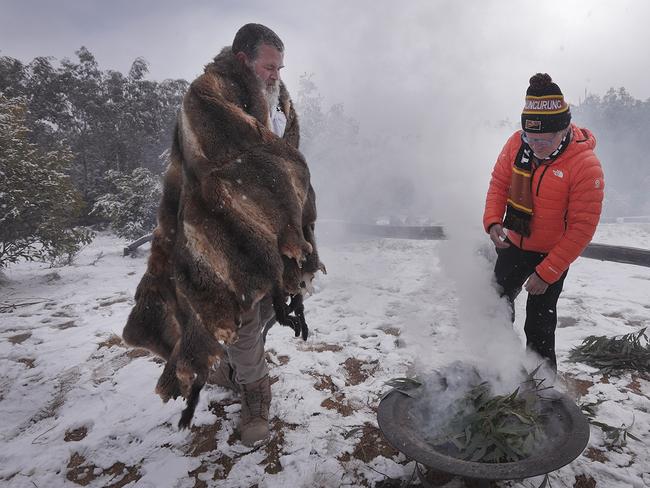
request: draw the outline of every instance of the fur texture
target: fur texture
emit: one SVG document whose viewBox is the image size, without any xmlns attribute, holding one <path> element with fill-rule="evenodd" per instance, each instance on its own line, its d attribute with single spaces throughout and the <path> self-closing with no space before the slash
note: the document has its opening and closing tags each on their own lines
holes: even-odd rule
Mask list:
<svg viewBox="0 0 650 488">
<path fill-rule="evenodd" d="M 223 346 L 236 340 L 241 313 L 248 310 L 266 295 L 272 295 L 278 322 L 291 325 L 293 308 L 286 305 L 287 297 L 303 293 L 316 271 L 324 268 L 318 257 L 314 235 L 316 215 L 315 196 L 306 162 L 298 150 L 299 126 L 292 102 L 284 86 L 280 89 L 280 106 L 288 119 L 284 137 L 277 137 L 267 125 L 269 120 L 267 104 L 254 73 L 232 55 L 227 47 L 205 68 L 205 72 L 191 84 L 179 114 L 169 165 L 164 178 L 164 189 L 147 270 L 136 291 L 135 302 L 122 335 L 128 344 L 149 349 L 168 361 L 155 389 L 164 401 L 182 394 L 189 402 L 179 425 L 188 426 L 209 370 L 224 354 Z"/>
</svg>

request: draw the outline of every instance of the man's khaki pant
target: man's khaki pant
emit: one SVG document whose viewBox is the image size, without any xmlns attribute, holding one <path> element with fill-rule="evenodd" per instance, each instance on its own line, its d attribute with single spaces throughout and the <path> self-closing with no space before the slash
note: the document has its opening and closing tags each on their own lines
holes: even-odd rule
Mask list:
<svg viewBox="0 0 650 488">
<path fill-rule="evenodd" d="M 274 320 L 274 314 L 271 298 L 267 296 L 259 302 L 249 311 L 242 315 L 242 325 L 238 330 L 238 340 L 226 348 L 227 357 L 223 359 L 228 362 L 234 371 L 234 381 L 239 384 L 250 384 L 262 378 L 268 374 L 268 370 L 265 358 L 264 343 L 262 333 L 264 327 L 269 321 Z"/>
</svg>

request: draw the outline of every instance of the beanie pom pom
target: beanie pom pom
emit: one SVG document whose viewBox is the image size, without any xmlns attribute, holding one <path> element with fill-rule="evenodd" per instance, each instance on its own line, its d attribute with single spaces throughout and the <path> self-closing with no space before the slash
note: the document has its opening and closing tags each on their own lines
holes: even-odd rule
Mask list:
<svg viewBox="0 0 650 488">
<path fill-rule="evenodd" d="M 538 73 L 533 76 L 529 79 L 529 84 L 531 88 L 537 90 L 542 89 L 549 86 L 553 83 L 552 79 L 550 75 L 546 73 Z"/>
</svg>

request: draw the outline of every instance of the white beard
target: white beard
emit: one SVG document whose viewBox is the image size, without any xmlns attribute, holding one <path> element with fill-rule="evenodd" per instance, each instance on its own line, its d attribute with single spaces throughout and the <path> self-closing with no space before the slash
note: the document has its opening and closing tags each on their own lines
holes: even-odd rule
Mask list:
<svg viewBox="0 0 650 488">
<path fill-rule="evenodd" d="M 267 86 L 265 82 L 259 78 L 255 72 L 255 61 L 251 62 L 247 62 L 248 67 L 252 70 L 256 77 L 260 85 L 260 88 L 266 100 L 269 111 L 269 116 L 277 108 L 279 101 L 280 83 L 280 79 L 275 83 L 271 87 Z"/>
<path fill-rule="evenodd" d="M 267 86 L 262 82 L 262 91 L 267 102 L 270 115 L 277 108 L 279 101 L 280 85 L 278 80 L 272 87 Z"/>
</svg>

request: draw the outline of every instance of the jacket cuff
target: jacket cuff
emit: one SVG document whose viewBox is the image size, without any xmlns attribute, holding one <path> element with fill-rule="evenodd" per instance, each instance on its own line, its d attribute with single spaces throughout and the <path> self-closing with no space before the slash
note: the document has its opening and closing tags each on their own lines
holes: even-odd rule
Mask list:
<svg viewBox="0 0 650 488">
<path fill-rule="evenodd" d="M 562 276 L 563 272 L 559 272 L 554 268 L 546 263 L 546 259 L 535 268 L 535 272 L 543 281 L 549 285 L 554 283 Z"/>
<path fill-rule="evenodd" d="M 552 284 L 548 282 L 537 273 L 537 271 L 535 271 L 535 273 L 537 276 L 539 278 L 545 283 L 548 285 Z"/>
<path fill-rule="evenodd" d="M 491 229 L 494 225 L 502 225 L 502 223 L 500 222 L 493 222 L 485 227 L 486 232 L 489 234 Z"/>
</svg>

